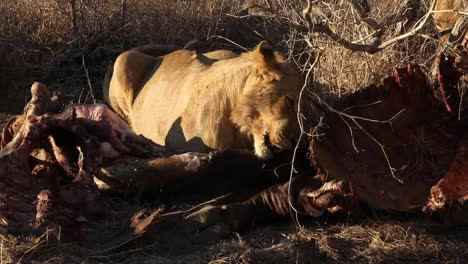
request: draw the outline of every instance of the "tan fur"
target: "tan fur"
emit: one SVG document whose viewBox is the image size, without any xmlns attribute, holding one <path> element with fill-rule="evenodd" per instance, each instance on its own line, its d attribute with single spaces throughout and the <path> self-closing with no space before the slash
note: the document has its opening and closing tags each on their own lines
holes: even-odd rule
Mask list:
<svg viewBox="0 0 468 264">
<path fill-rule="evenodd" d="M 165 145 L 172 150 L 205 152 L 211 149 L 227 149 L 231 148 L 254 149 L 257 156 L 268 159 L 272 154 L 265 141 L 265 135 L 269 136 L 271 143 L 281 149 L 291 148 L 291 140 L 297 136 L 298 130 L 294 109 L 301 84 L 300 74 L 266 43 L 262 41 L 254 51 L 238 55 L 227 51 L 217 51 L 203 55 L 190 51 L 178 51 L 159 57 L 153 57 L 140 52 L 128 51 L 120 55 L 115 62 L 108 89 L 104 89 L 105 96 L 114 110 L 126 120 L 136 132 L 144 135 L 157 143 Z"/>
<path fill-rule="evenodd" d="M 237 53 L 230 50 L 215 50 L 217 51 L 213 51 L 206 53 L 202 54 L 206 57 L 216 60 L 221 60 L 234 58 L 239 56 L 240 54 Z"/>
<path fill-rule="evenodd" d="M 152 56 L 157 57 L 168 54 L 169 53 L 178 50 L 177 46 L 172 45 L 152 44 L 146 44 L 148 45 L 144 45 L 136 47 L 131 49 L 131 51 L 136 51 L 144 53 Z"/>
<path fill-rule="evenodd" d="M 455 12 L 438 12 L 431 14 L 435 22 L 437 30 L 440 32 L 444 32 L 445 34 L 442 35 L 441 40 L 442 42 L 446 42 L 450 36 L 450 32 L 445 32 L 453 27 L 455 23 L 461 15 Z M 438 11 L 447 10 L 463 10 L 464 6 L 464 0 L 437 0 L 434 10 Z"/>
</svg>

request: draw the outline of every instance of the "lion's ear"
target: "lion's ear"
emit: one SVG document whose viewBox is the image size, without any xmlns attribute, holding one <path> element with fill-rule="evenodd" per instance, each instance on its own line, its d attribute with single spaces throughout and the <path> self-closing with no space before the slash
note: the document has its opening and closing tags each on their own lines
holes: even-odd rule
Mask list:
<svg viewBox="0 0 468 264">
<path fill-rule="evenodd" d="M 271 47 L 267 41 L 261 41 L 257 46 L 253 52 L 254 58 L 254 59 L 259 65 L 272 67 L 275 68 L 278 66 L 278 62 L 277 62 L 275 54 L 275 50 Z"/>
</svg>

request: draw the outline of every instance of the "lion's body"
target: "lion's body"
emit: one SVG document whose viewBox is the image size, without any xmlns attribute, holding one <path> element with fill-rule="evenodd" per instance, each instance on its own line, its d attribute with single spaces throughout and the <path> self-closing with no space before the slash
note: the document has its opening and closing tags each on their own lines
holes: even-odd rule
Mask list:
<svg viewBox="0 0 468 264">
<path fill-rule="evenodd" d="M 235 58 L 239 56 L 239 54 L 230 50 L 215 50 L 217 51 L 213 51 L 206 53 L 203 54 L 204 56 L 214 60 L 222 60 Z"/>
<path fill-rule="evenodd" d="M 203 152 L 213 149 L 226 149 L 230 148 L 251 149 L 254 144 L 257 155 L 257 147 L 266 147 L 263 137 L 265 133 L 272 133 L 276 125 L 271 125 L 267 128 L 265 123 L 274 121 L 284 126 L 294 117 L 281 99 L 284 95 L 296 99 L 300 82 L 299 75 L 286 62 L 279 62 L 272 68 L 256 56 L 259 51 L 238 55 L 229 51 L 217 51 L 203 55 L 190 51 L 177 51 L 161 57 L 153 57 L 137 51 L 128 51 L 119 56 L 114 64 L 113 75 L 108 86 L 108 102 L 131 126 L 133 130 L 175 151 L 190 151 Z M 272 136 L 271 142 L 282 147 L 287 147 L 281 134 L 285 134 L 284 129 Z M 251 106 L 255 103 L 260 106 Z"/>
</svg>

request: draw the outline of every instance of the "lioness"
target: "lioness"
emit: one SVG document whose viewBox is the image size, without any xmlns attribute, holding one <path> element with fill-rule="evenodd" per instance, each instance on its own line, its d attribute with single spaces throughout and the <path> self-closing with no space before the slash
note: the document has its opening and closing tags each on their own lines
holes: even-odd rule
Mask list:
<svg viewBox="0 0 468 264">
<path fill-rule="evenodd" d="M 265 42 L 261 42 L 252 52 L 246 52 L 239 55 L 227 51 L 215 52 L 204 55 L 191 51 L 181 50 L 159 57 L 155 57 L 136 51 L 126 51 L 116 59 L 110 81 L 104 84 L 104 95 L 108 104 L 130 124 L 133 130 L 172 150 L 183 152 L 191 151 L 204 152 L 214 149 L 253 149 L 258 158 L 269 159 L 276 150 L 290 149 L 299 132 L 295 111 L 295 107 L 302 82 L 300 75 L 291 64 L 287 62 Z"/>
</svg>

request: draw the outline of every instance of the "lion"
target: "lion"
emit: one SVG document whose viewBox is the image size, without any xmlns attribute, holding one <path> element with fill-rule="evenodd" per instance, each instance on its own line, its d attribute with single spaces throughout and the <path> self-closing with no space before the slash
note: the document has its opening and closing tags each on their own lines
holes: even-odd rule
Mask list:
<svg viewBox="0 0 468 264">
<path fill-rule="evenodd" d="M 260 159 L 270 159 L 276 152 L 291 149 L 299 134 L 296 113 L 298 97 L 303 81 L 299 72 L 266 42 L 262 41 L 253 51 L 240 54 L 224 50 L 203 54 L 199 54 L 193 51 L 181 50 L 157 57 L 133 50 L 122 53 L 116 60 L 112 72 L 108 73 L 104 86 L 104 96 L 107 102 L 131 127 L 135 132 L 143 135 L 175 152 L 206 152 L 212 150 L 237 149 L 251 149 Z"/>
</svg>

